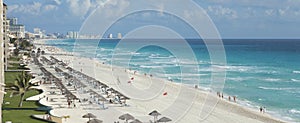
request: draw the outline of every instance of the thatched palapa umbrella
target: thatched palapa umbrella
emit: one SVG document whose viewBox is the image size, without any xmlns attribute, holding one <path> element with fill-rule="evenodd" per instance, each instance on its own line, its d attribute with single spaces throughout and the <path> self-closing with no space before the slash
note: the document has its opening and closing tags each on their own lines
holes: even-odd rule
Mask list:
<svg viewBox="0 0 300 123">
<path fill-rule="evenodd" d="M 155 110 L 151 112 L 150 111 L 149 115 L 154 117 L 154 122 L 156 122 L 158 115 L 162 115 L 157 111 Z"/>
<path fill-rule="evenodd" d="M 119 119 L 127 121 L 125 122 L 128 123 L 128 120 L 133 120 L 135 118 L 133 116 L 127 113 L 122 115 L 119 117 Z"/>
<path fill-rule="evenodd" d="M 130 122 L 131 123 L 142 123 L 140 120 L 136 119 Z"/>
<path fill-rule="evenodd" d="M 171 119 L 166 117 L 163 117 L 158 120 L 156 121 L 159 122 L 166 122 L 164 123 L 172 121 Z"/>
<path fill-rule="evenodd" d="M 93 119 L 91 120 L 90 120 L 86 123 L 103 123 L 103 121 L 98 119 Z"/>
<path fill-rule="evenodd" d="M 83 114 L 82 118 L 89 118 L 89 122 L 90 120 L 90 118 L 96 118 L 96 116 L 95 115 L 91 113 L 88 113 L 84 115 Z"/>
</svg>

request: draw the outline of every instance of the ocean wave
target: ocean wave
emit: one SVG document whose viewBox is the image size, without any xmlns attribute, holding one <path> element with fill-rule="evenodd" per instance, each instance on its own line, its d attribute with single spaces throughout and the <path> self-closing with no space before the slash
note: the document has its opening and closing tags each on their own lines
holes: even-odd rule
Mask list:
<svg viewBox="0 0 300 123">
<path fill-rule="evenodd" d="M 167 60 L 162 61 L 158 60 L 153 60 L 151 61 L 155 64 L 172 64 L 176 66 L 189 67 L 193 67 L 194 68 L 198 66 L 198 63 L 194 62 L 187 62 L 172 60 L 169 61 Z"/>
<path fill-rule="evenodd" d="M 111 55 L 108 54 L 97 54 L 96 57 L 107 57 Z"/>
<path fill-rule="evenodd" d="M 183 78 L 179 78 L 183 81 L 188 81 L 192 82 L 190 81 L 197 83 L 199 83 L 197 82 L 201 80 L 199 78 L 195 78 L 185 77 Z"/>
<path fill-rule="evenodd" d="M 191 77 L 195 77 L 209 75 L 207 74 L 199 74 L 185 73 L 178 73 L 176 74 L 162 74 L 165 76 L 172 76 L 170 77 L 175 76 L 180 76 Z"/>
<path fill-rule="evenodd" d="M 239 82 L 244 81 L 252 78 L 244 77 L 227 77 L 226 80 L 235 81 Z"/>
<path fill-rule="evenodd" d="M 300 71 L 294 71 L 291 73 L 300 74 Z"/>
<path fill-rule="evenodd" d="M 245 99 L 239 99 L 240 101 L 238 103 L 243 106 L 245 106 L 251 108 L 257 108 L 258 107 L 256 103 L 255 105 L 255 103 Z"/>
<path fill-rule="evenodd" d="M 251 72 L 254 73 L 258 73 L 271 74 L 278 74 L 280 72 L 273 70 L 258 70 Z"/>
<path fill-rule="evenodd" d="M 97 50 L 104 51 L 114 51 L 114 49 L 104 48 L 100 48 Z"/>
<path fill-rule="evenodd" d="M 266 90 L 283 90 L 283 88 L 277 88 L 267 87 L 259 86 L 258 88 Z"/>
<path fill-rule="evenodd" d="M 135 52 L 115 52 L 111 55 L 116 56 L 128 56 L 141 55 L 141 53 Z"/>
<path fill-rule="evenodd" d="M 249 66 L 234 66 L 226 65 L 228 66 L 220 65 L 212 65 L 212 68 L 215 69 L 226 69 L 226 71 L 232 71 L 245 72 L 253 69 L 253 67 Z"/>
<path fill-rule="evenodd" d="M 258 88 L 265 90 L 281 90 L 290 92 L 300 90 L 297 88 L 281 88 L 271 87 L 267 87 L 259 86 Z"/>
<path fill-rule="evenodd" d="M 149 66 L 151 65 L 147 66 L 149 65 L 142 65 L 139 67 L 144 68 L 160 68 L 169 67 L 173 67 L 175 66 L 165 65 L 161 65 L 153 66 L 155 65 Z"/>
<path fill-rule="evenodd" d="M 291 81 L 296 82 L 300 82 L 300 80 L 296 79 L 291 79 Z"/>
<path fill-rule="evenodd" d="M 289 113 L 296 114 L 300 114 L 300 110 L 294 109 L 292 109 L 288 111 Z"/>
<path fill-rule="evenodd" d="M 266 78 L 262 80 L 270 82 L 276 82 L 281 81 L 281 79 L 275 78 Z"/>
<path fill-rule="evenodd" d="M 151 54 L 147 57 L 154 59 L 164 59 L 175 58 L 175 56 L 171 55 L 165 56 L 158 54 Z"/>
<path fill-rule="evenodd" d="M 205 87 L 201 86 L 197 88 L 200 90 L 207 91 L 211 91 L 212 89 L 208 87 Z"/>
</svg>

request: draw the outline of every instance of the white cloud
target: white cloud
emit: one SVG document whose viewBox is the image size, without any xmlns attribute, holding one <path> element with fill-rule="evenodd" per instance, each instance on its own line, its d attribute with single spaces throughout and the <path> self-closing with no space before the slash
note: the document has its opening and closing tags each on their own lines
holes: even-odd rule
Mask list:
<svg viewBox="0 0 300 123">
<path fill-rule="evenodd" d="M 59 0 L 54 0 L 57 5 L 60 5 L 61 3 L 61 1 Z"/>
<path fill-rule="evenodd" d="M 116 15 L 115 16 L 122 14 L 123 10 L 128 6 L 129 6 L 129 2 L 126 0 L 67 0 L 67 2 L 70 12 L 74 15 L 82 18 L 87 15 L 91 13 L 90 12 L 96 9 L 97 8 L 102 10 L 100 11 L 106 15 L 106 17 L 107 17 Z"/>
<path fill-rule="evenodd" d="M 183 16 L 188 19 L 192 19 L 196 17 L 202 18 L 206 18 L 207 13 L 206 12 L 205 10 L 201 11 L 190 11 L 184 10 L 183 12 Z"/>
<path fill-rule="evenodd" d="M 281 16 L 283 16 L 285 14 L 285 10 L 281 9 L 278 10 L 278 11 Z"/>
<path fill-rule="evenodd" d="M 67 2 L 69 5 L 69 9 L 72 13 L 73 15 L 81 17 L 85 16 L 89 10 L 92 5 L 90 1 L 91 0 L 67 0 Z"/>
<path fill-rule="evenodd" d="M 163 16 L 164 8 L 164 4 L 160 3 L 162 4 L 157 5 L 158 11 L 160 12 L 160 16 Z"/>
<path fill-rule="evenodd" d="M 49 11 L 56 10 L 59 8 L 55 5 L 46 5 L 43 7 L 45 11 Z"/>
<path fill-rule="evenodd" d="M 29 14 L 36 15 L 40 14 L 40 12 L 42 5 L 40 2 L 34 2 L 31 4 L 27 4 L 17 5 L 17 4 L 9 6 L 8 12 L 10 13 L 11 12 L 20 13 Z"/>
<path fill-rule="evenodd" d="M 122 15 L 124 11 L 130 4 L 131 3 L 127 0 L 110 0 L 101 5 L 99 9 L 101 9 L 100 12 L 104 14 L 104 16 L 108 18 Z"/>
<path fill-rule="evenodd" d="M 276 14 L 274 9 L 268 9 L 266 11 L 265 9 L 265 13 L 269 16 L 272 16 Z"/>
<path fill-rule="evenodd" d="M 62 0 L 43 0 L 45 1 L 40 1 L 44 4 L 48 4 L 57 5 L 61 5 L 62 4 Z"/>
<path fill-rule="evenodd" d="M 220 5 L 216 5 L 218 6 L 208 6 L 207 9 L 208 12 L 213 14 L 217 16 L 225 17 L 230 19 L 234 19 L 238 18 L 238 15 L 236 11 L 230 8 L 227 8 Z"/>
</svg>

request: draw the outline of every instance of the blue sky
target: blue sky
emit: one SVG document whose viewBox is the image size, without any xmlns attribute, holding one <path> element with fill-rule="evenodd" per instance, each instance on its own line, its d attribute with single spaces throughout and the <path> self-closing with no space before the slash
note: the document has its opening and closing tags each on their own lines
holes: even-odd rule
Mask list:
<svg viewBox="0 0 300 123">
<path fill-rule="evenodd" d="M 205 10 L 216 26 L 220 34 L 224 38 L 300 38 L 300 0 L 195 0 L 195 2 Z M 28 31 L 32 31 L 34 27 L 39 27 L 49 32 L 58 32 L 65 33 L 68 31 L 79 30 L 83 22 L 91 13 L 94 9 L 100 5 L 107 4 L 113 6 L 110 12 L 115 13 L 120 13 L 122 9 L 127 7 L 135 0 L 3 0 L 8 6 L 8 17 L 15 17 L 19 18 L 19 23 L 23 23 Z M 142 17 L 132 19 L 138 23 L 144 23 L 145 19 Z M 158 8 L 162 8 L 167 5 L 158 2 Z M 175 8 L 183 5 L 171 5 Z M 145 0 L 145 2 L 153 2 L 153 0 Z M 159 23 L 165 23 L 163 18 Z M 157 18 L 153 17 L 153 21 L 157 21 Z M 116 30 L 116 32 L 122 32 L 122 30 Z M 104 16 L 103 19 L 107 19 Z"/>
</svg>

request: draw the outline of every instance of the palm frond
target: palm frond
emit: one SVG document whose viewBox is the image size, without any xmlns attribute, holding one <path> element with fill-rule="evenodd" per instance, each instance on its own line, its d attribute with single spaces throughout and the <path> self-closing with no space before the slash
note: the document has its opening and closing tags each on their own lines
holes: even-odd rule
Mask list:
<svg viewBox="0 0 300 123">
<path fill-rule="evenodd" d="M 22 94 L 17 91 L 12 91 L 10 95 L 10 97 L 17 95 L 19 95 Z"/>
</svg>

